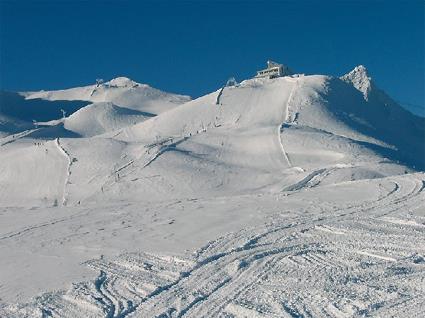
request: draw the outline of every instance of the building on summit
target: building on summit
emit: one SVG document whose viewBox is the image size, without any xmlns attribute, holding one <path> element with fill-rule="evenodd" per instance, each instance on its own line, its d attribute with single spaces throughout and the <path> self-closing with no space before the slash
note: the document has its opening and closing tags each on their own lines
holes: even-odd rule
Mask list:
<svg viewBox="0 0 425 318">
<path fill-rule="evenodd" d="M 293 73 L 286 65 L 281 64 L 268 60 L 267 63 L 267 68 L 263 70 L 257 71 L 257 75 L 256 76 L 257 78 L 262 77 L 267 77 L 272 78 L 290 75 L 294 74 Z"/>
</svg>

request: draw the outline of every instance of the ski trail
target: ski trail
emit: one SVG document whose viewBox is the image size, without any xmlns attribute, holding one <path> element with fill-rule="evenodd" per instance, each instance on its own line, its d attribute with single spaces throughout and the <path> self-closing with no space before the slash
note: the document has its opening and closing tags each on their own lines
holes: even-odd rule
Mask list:
<svg viewBox="0 0 425 318">
<path fill-rule="evenodd" d="M 286 162 L 287 162 L 289 167 L 292 167 L 292 165 L 286 152 L 283 146 L 282 140 L 281 137 L 281 133 L 283 124 L 280 124 L 278 127 L 277 136 L 278 134 L 278 142 L 280 146 L 281 150 L 282 153 L 284 157 Z"/>
<path fill-rule="evenodd" d="M 168 144 L 164 142 L 165 143 L 160 143 L 153 146 L 149 144 L 149 149 L 153 149 L 156 145 L 158 149 L 151 158 L 149 158 L 147 162 L 144 164 L 142 168 L 146 168 L 148 166 L 165 152 L 173 149 L 178 145 L 188 139 L 188 137 L 183 137 L 175 141 L 174 140 L 173 138 L 168 139 L 167 142 L 172 142 Z"/>
<path fill-rule="evenodd" d="M 282 140 L 281 133 L 282 133 L 284 124 L 288 122 L 289 116 L 289 106 L 298 81 L 299 80 L 295 80 L 295 82 L 292 88 L 286 103 L 285 115 L 284 122 L 280 124 L 279 125 L 277 130 L 278 140 L 282 153 L 289 167 L 292 167 L 292 165 L 286 151 L 285 151 Z"/>
<path fill-rule="evenodd" d="M 71 168 L 73 161 L 70 156 L 69 154 L 61 144 L 59 138 L 55 138 L 55 143 L 58 149 L 63 155 L 67 159 L 68 165 L 67 163 L 67 168 L 66 175 L 62 192 L 62 204 L 64 207 L 67 203 L 67 195 L 66 190 L 67 186 L 70 182 Z"/>
<path fill-rule="evenodd" d="M 386 261 L 396 262 L 397 260 L 394 258 L 386 256 L 379 255 L 365 251 L 357 251 L 357 253 L 363 255 L 372 257 L 380 259 Z"/>
<path fill-rule="evenodd" d="M 341 168 L 336 165 L 329 167 L 325 168 L 321 168 L 313 171 L 294 184 L 289 185 L 283 188 L 282 191 L 295 191 L 302 190 L 302 189 L 315 187 L 321 183 L 324 179 L 330 175 L 335 171 Z M 392 191 L 396 191 L 398 189 L 396 189 Z"/>
</svg>

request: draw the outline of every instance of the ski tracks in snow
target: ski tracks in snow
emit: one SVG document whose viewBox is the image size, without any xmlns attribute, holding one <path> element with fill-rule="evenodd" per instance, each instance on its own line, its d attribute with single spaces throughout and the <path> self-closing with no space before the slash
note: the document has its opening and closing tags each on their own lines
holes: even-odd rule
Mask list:
<svg viewBox="0 0 425 318">
<path fill-rule="evenodd" d="M 69 183 L 70 185 L 71 168 L 72 164 L 73 164 L 74 160 L 69 153 L 62 145 L 59 138 L 55 138 L 55 144 L 58 149 L 65 158 L 66 158 L 67 162 L 67 166 L 66 171 L 64 184 L 62 192 L 62 204 L 64 207 L 67 203 L 67 187 Z"/>
<path fill-rule="evenodd" d="M 279 124 L 277 131 L 278 141 L 282 153 L 289 167 L 292 167 L 289 157 L 287 153 L 284 148 L 282 140 L 282 134 L 284 126 L 288 121 L 289 117 L 289 111 L 290 103 L 293 98 L 294 91 L 295 91 L 298 84 L 298 79 L 295 79 L 293 86 L 286 102 L 285 113 L 285 117 L 283 123 Z"/>
<path fill-rule="evenodd" d="M 425 223 L 424 215 L 417 215 L 414 220 L 405 220 L 405 212 L 425 207 L 424 181 L 420 175 L 413 178 L 385 179 L 377 185 L 380 195 L 378 199 L 330 206 L 323 203 L 321 209 L 327 213 L 313 214 L 303 213 L 290 218 L 277 214 L 266 224 L 228 234 L 210 242 L 193 254 L 182 257 L 137 253 L 124 254 L 114 260 L 100 259 L 89 261 L 85 264 L 100 273 L 94 281 L 75 284 L 69 291 L 43 295 L 31 304 L 0 308 L 0 314 L 5 313 L 5 317 L 34 316 L 39 312 L 61 317 L 107 317 L 112 318 L 135 317 L 328 317 L 397 316 L 421 317 L 420 309 L 425 303 L 422 279 L 425 272 L 425 227 L 417 226 Z"/>
</svg>

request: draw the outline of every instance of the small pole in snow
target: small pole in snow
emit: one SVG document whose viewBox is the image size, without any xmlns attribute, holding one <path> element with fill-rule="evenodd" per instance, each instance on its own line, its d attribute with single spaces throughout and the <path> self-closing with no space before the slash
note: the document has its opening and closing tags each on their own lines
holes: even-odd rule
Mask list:
<svg viewBox="0 0 425 318">
<path fill-rule="evenodd" d="M 96 81 L 96 87 L 98 87 L 104 83 L 104 80 L 100 78 L 97 78 Z"/>
</svg>

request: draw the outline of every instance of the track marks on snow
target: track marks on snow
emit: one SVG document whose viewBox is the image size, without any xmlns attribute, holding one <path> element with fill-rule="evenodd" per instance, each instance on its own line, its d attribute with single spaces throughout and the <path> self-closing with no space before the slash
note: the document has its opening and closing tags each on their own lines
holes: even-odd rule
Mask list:
<svg viewBox="0 0 425 318">
<path fill-rule="evenodd" d="M 4 235 L 0 237 L 0 240 L 9 239 L 14 237 L 19 236 L 37 229 L 43 228 L 48 226 L 53 225 L 57 223 L 65 221 L 69 219 L 69 217 L 65 217 L 67 218 L 63 218 L 55 220 L 51 222 L 41 224 L 24 228 L 20 230 Z"/>
<path fill-rule="evenodd" d="M 284 158 L 290 168 L 292 165 L 288 155 L 283 145 L 282 138 L 282 134 L 285 124 L 287 124 L 290 116 L 289 117 L 290 108 L 290 104 L 293 98 L 294 93 L 298 84 L 298 82 L 296 78 L 295 81 L 293 85 L 290 93 L 286 102 L 285 107 L 284 113 L 285 115 L 283 123 L 280 124 L 277 128 L 277 133 L 278 143 L 279 145 Z"/>
<path fill-rule="evenodd" d="M 421 314 L 417 309 L 425 303 L 422 280 L 425 270 L 425 236 L 412 235 L 406 228 L 423 229 L 408 222 L 391 222 L 387 220 L 407 220 L 403 215 L 404 211 L 414 210 L 425 198 L 422 179 L 419 174 L 417 178 L 389 178 L 376 181 L 380 193 L 378 200 L 358 202 L 354 205 L 331 207 L 323 203 L 322 209 L 328 209 L 327 213 L 316 216 L 301 214 L 290 219 L 278 214 L 268 223 L 225 235 L 207 244 L 194 253 L 181 257 L 140 253 L 124 254 L 113 260 L 102 258 L 85 263 L 100 275 L 92 281 L 74 284 L 73 288 L 65 292 L 46 295 L 34 303 L 23 305 L 19 309 L 9 307 L 0 309 L 16 317 L 24 310 L 36 310 L 53 313 L 60 317 L 97 316 L 118 318 L 129 317 L 316 317 L 389 316 L 405 315 L 419 318 Z M 420 222 L 420 215 L 413 218 Z"/>
<path fill-rule="evenodd" d="M 67 203 L 67 196 L 68 198 L 67 190 L 67 186 L 71 183 L 70 181 L 71 171 L 71 167 L 76 160 L 75 158 L 72 158 L 68 151 L 67 151 L 61 143 L 59 138 L 55 138 L 55 144 L 59 151 L 66 159 L 67 160 L 67 164 L 64 183 L 61 198 L 62 196 L 62 204 L 64 207 Z"/>
</svg>

